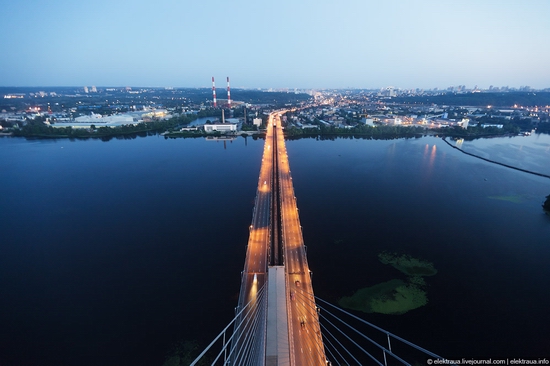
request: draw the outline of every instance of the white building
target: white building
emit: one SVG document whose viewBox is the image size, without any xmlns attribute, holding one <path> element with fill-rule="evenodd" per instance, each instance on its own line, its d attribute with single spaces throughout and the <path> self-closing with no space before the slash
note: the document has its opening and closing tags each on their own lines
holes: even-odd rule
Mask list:
<svg viewBox="0 0 550 366">
<path fill-rule="evenodd" d="M 391 87 L 382 88 L 380 92 L 379 93 L 380 96 L 394 97 L 397 96 L 397 92 L 394 87 L 390 86 Z"/>
<path fill-rule="evenodd" d="M 119 125 L 124 124 L 132 124 L 137 122 L 133 117 L 129 115 L 125 115 L 121 114 L 122 115 L 103 116 L 99 114 L 92 113 L 90 116 L 82 116 L 75 118 L 75 123 L 82 123 L 105 124 L 115 124 Z"/>
<path fill-rule="evenodd" d="M 469 124 L 469 120 L 468 118 L 464 118 L 459 122 L 457 122 L 457 126 L 459 126 L 465 129 L 467 129 L 467 128 Z"/>
<path fill-rule="evenodd" d="M 204 127 L 205 132 L 216 132 L 214 131 L 224 132 L 237 131 L 237 124 L 235 123 L 218 123 L 214 124 L 205 124 Z"/>
<path fill-rule="evenodd" d="M 363 123 L 370 126 L 374 126 L 374 119 L 370 118 L 362 118 L 361 121 Z"/>
<path fill-rule="evenodd" d="M 260 118 L 254 118 L 253 120 L 253 124 L 256 126 L 260 127 L 262 123 L 262 119 Z"/>
<path fill-rule="evenodd" d="M 96 128 L 103 127 L 113 127 L 125 125 L 134 125 L 143 122 L 135 116 L 124 114 L 108 116 L 103 116 L 99 114 L 92 113 L 92 115 L 81 116 L 76 118 L 72 121 L 60 122 L 67 119 L 58 118 L 58 122 L 51 124 L 51 127 L 56 128 L 62 128 L 66 127 L 77 128 L 82 128 L 89 129 L 93 124 Z"/>
</svg>

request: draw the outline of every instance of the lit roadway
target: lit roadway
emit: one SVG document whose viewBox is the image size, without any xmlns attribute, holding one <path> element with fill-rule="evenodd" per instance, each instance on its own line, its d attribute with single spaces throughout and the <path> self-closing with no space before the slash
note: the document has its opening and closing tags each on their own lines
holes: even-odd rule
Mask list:
<svg viewBox="0 0 550 366">
<path fill-rule="evenodd" d="M 257 291 L 266 283 L 270 256 L 270 246 L 272 238 L 278 238 L 272 232 L 271 223 L 272 215 L 280 215 L 281 236 L 274 245 L 282 248 L 283 256 L 282 260 L 285 267 L 287 296 L 286 297 L 288 320 L 290 359 L 291 365 L 325 365 L 326 361 L 313 294 L 311 279 L 301 229 L 281 123 L 277 113 L 272 113 L 269 118 L 252 222 L 246 254 L 245 266 L 242 276 L 238 310 L 256 298 Z M 271 204 L 273 183 L 272 176 L 278 177 L 279 200 L 274 208 Z M 273 164 L 275 155 L 278 164 Z M 261 333 L 265 330 L 257 329 Z"/>
<path fill-rule="evenodd" d="M 258 184 L 252 221 L 246 253 L 245 265 L 242 274 L 239 300 L 237 310 L 241 310 L 244 306 L 256 298 L 257 292 L 265 285 L 268 266 L 268 259 L 270 239 L 270 220 L 271 180 L 273 165 L 273 155 L 270 147 L 266 142 L 264 149 Z M 269 141 L 272 134 L 272 130 L 268 128 L 266 141 Z M 245 333 L 250 329 L 243 329 Z M 256 304 L 253 301 L 251 307 Z"/>
<path fill-rule="evenodd" d="M 280 192 L 280 202 L 282 234 L 282 239 L 284 251 L 284 264 L 286 271 L 287 289 L 289 293 L 287 301 L 291 365 L 324 365 L 326 361 L 314 298 L 311 278 L 304 245 L 296 200 L 294 192 L 283 132 L 279 118 L 275 117 L 277 143 L 278 173 Z"/>
</svg>

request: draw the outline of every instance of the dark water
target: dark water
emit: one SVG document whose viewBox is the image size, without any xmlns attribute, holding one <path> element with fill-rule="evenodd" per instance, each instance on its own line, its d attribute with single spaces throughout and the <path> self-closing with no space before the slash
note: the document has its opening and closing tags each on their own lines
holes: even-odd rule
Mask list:
<svg viewBox="0 0 550 366">
<path fill-rule="evenodd" d="M 450 358 L 526 357 L 531 356 L 547 357 L 550 351 L 550 318 L 547 313 L 550 297 L 547 290 L 550 276 L 550 218 L 542 213 L 541 204 L 550 192 L 550 180 L 493 165 L 460 153 L 434 137 L 412 140 L 376 141 L 353 140 L 288 142 L 288 147 L 305 239 L 309 247 L 308 256 L 314 273 L 314 287 L 318 296 L 335 301 L 342 295 L 350 295 L 359 288 L 402 277 L 396 270 L 377 261 L 376 255 L 384 250 L 407 254 L 432 261 L 439 272 L 436 276 L 427 278 L 429 302 L 427 306 L 399 316 L 367 315 L 369 320 L 427 348 Z M 537 142 L 545 145 L 537 151 L 541 160 L 535 167 L 550 171 L 549 137 L 538 140 L 534 137 L 520 143 Z M 487 141 L 477 141 L 462 147 L 476 147 L 477 152 L 492 153 Z M 500 139 L 499 155 L 504 155 L 503 146 L 510 140 Z M 511 149 L 508 158 L 512 160 L 516 149 Z"/>
<path fill-rule="evenodd" d="M 264 141 L 240 138 L 232 142 L 214 142 L 201 139 L 165 139 L 154 136 L 132 140 L 90 141 L 31 141 L 3 138 L 0 144 L 0 365 L 161 365 L 175 341 L 195 340 L 203 347 L 231 320 L 236 302 Z M 377 261 L 376 255 L 384 249 L 410 254 L 433 262 L 439 273 L 427 279 L 429 305 L 398 316 L 367 314 L 364 318 L 448 358 L 549 357 L 550 347 L 549 318 L 546 311 L 549 303 L 550 219 L 542 213 L 541 204 L 550 192 L 550 180 L 503 168 L 466 156 L 435 138 L 387 141 L 345 140 L 328 141 L 300 140 L 286 143 L 317 296 L 333 302 L 355 290 L 400 276 L 397 271 Z M 465 142 L 462 148 L 496 160 L 500 158 L 549 174 L 550 140 L 547 136 Z"/>
</svg>

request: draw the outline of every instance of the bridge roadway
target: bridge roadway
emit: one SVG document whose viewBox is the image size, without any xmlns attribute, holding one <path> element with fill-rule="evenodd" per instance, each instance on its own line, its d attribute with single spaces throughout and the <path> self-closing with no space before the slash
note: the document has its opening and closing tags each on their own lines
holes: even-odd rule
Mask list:
<svg viewBox="0 0 550 366">
<path fill-rule="evenodd" d="M 277 113 L 272 113 L 269 118 L 260 173 L 253 217 L 247 249 L 245 267 L 242 275 L 241 290 L 239 301 L 239 308 L 255 299 L 256 293 L 267 281 L 267 272 L 270 261 L 270 244 L 273 237 L 277 239 L 278 235 L 273 235 L 270 224 L 271 215 L 280 215 L 280 242 L 274 244 L 281 246 L 283 255 L 282 259 L 285 270 L 286 299 L 285 299 L 288 322 L 288 343 L 290 365 L 325 365 L 326 361 L 314 298 L 310 272 L 307 260 L 290 169 L 281 122 Z M 279 206 L 274 209 L 270 204 L 273 186 L 278 186 Z M 278 185 L 271 181 L 272 177 L 278 180 Z M 279 169 L 272 175 L 274 167 Z M 278 159 L 276 165 L 274 159 Z"/>
<path fill-rule="evenodd" d="M 239 308 L 241 308 L 255 298 L 257 290 L 262 288 L 267 280 L 268 256 L 270 240 L 270 219 L 271 181 L 273 165 L 273 155 L 270 146 L 266 143 L 264 148 L 253 215 L 246 255 L 245 264 L 242 274 L 239 302 Z M 268 129 L 266 137 L 266 141 L 272 139 L 273 130 Z"/>
</svg>

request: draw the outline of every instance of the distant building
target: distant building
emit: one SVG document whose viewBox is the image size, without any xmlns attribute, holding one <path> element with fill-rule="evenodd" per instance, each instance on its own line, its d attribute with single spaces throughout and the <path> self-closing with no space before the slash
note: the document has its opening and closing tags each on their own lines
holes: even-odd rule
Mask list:
<svg viewBox="0 0 550 366">
<path fill-rule="evenodd" d="M 23 122 L 27 119 L 26 118 L 25 114 L 11 113 L 6 113 L 2 112 L 1 114 L 0 112 L 0 120 L 4 120 L 8 122 Z"/>
<path fill-rule="evenodd" d="M 393 97 L 397 96 L 397 92 L 394 87 L 390 86 L 391 87 L 382 88 L 380 92 L 379 93 L 380 96 Z"/>
<path fill-rule="evenodd" d="M 467 129 L 467 128 L 469 124 L 469 119 L 465 118 L 464 118 L 459 122 L 457 122 L 457 126 L 461 127 L 465 129 Z"/>
<path fill-rule="evenodd" d="M 260 127 L 262 123 L 262 119 L 260 118 L 254 118 L 253 121 L 253 125 Z"/>
<path fill-rule="evenodd" d="M 374 126 L 374 119 L 370 118 L 362 118 L 361 121 L 361 123 L 366 124 L 364 125 Z"/>
<path fill-rule="evenodd" d="M 99 114 L 92 113 L 90 116 L 82 116 L 75 118 L 75 123 L 82 123 L 105 124 L 115 124 L 119 125 L 124 124 L 132 124 L 137 121 L 135 118 L 129 115 L 121 115 L 103 116 Z"/>
<path fill-rule="evenodd" d="M 151 119 L 156 118 L 161 119 L 165 119 L 170 116 L 168 113 L 169 112 L 165 109 L 155 109 L 141 115 L 144 118 L 149 118 Z"/>
<path fill-rule="evenodd" d="M 403 119 L 395 117 L 397 118 L 389 119 L 388 118 L 388 122 L 394 125 L 400 125 L 402 124 L 402 120 Z"/>
<path fill-rule="evenodd" d="M 237 131 L 237 124 L 235 123 L 213 123 L 209 124 L 205 124 L 204 127 L 205 132 L 216 132 L 214 131 L 224 132 Z"/>
<path fill-rule="evenodd" d="M 4 95 L 4 98 L 7 99 L 22 99 L 26 96 L 25 95 L 24 93 L 11 93 L 13 94 L 8 94 Z"/>
<path fill-rule="evenodd" d="M 74 121 L 67 121 L 67 118 L 58 118 L 58 122 L 50 124 L 52 128 L 62 128 L 66 127 L 77 128 L 83 128 L 88 129 L 93 125 L 96 127 L 113 127 L 125 125 L 135 125 L 142 122 L 138 117 L 126 114 L 107 116 L 103 116 L 99 114 L 92 113 L 92 115 L 81 116 L 74 119 Z"/>
</svg>

